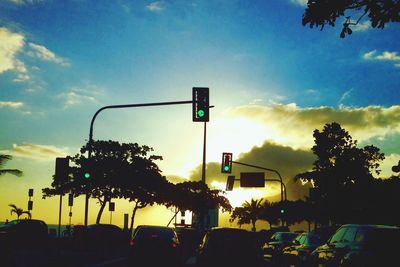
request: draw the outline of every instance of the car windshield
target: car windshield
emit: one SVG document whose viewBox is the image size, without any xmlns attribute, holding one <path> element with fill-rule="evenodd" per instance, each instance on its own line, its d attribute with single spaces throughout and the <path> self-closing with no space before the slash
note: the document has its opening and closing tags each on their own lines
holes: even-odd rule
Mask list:
<svg viewBox="0 0 400 267">
<path fill-rule="evenodd" d="M 146 227 L 142 227 L 136 232 L 135 237 L 135 239 L 146 239 L 151 238 L 166 239 L 173 239 L 174 237 L 174 233 L 172 229 L 166 228 Z"/>
<path fill-rule="evenodd" d="M 294 239 L 297 235 L 296 233 L 282 232 L 277 232 L 279 233 L 275 233 L 271 238 L 271 241 L 290 241 Z"/>
</svg>

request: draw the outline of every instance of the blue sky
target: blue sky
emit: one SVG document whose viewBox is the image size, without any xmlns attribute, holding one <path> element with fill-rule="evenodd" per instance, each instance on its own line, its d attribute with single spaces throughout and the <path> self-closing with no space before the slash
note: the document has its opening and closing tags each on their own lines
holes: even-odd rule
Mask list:
<svg viewBox="0 0 400 267">
<path fill-rule="evenodd" d="M 191 88 L 195 86 L 209 86 L 211 103 L 216 106 L 210 115 L 207 162 L 218 162 L 223 151 L 232 151 L 235 157 L 251 157 L 252 147 L 271 149 L 271 144 L 300 151 L 309 150 L 313 143 L 312 131 L 328 122 L 337 121 L 362 145 L 374 144 L 382 149 L 387 158 L 382 166 L 383 174 L 390 176 L 390 167 L 399 160 L 400 109 L 398 105 L 400 81 L 400 29 L 398 24 L 389 24 L 384 30 L 372 29 L 365 20 L 354 29 L 353 35 L 340 40 L 340 20 L 336 27 L 326 27 L 323 31 L 302 26 L 301 19 L 305 6 L 302 0 L 240 1 L 196 1 L 184 0 L 178 1 L 0 0 L 0 120 L 2 124 L 0 150 L 15 157 L 6 167 L 17 167 L 25 171 L 24 178 L 2 177 L 0 183 L 0 221 L 8 217 L 8 202 L 14 201 L 17 205 L 25 206 L 25 190 L 34 186 L 38 205 L 56 207 L 50 200 L 40 200 L 40 188 L 50 186 L 55 156 L 74 155 L 87 140 L 90 120 L 96 110 L 105 105 L 135 103 L 191 100 Z M 154 147 L 155 153 L 165 157 L 160 164 L 164 174 L 196 179 L 196 167 L 201 163 L 202 125 L 191 122 L 191 105 L 173 107 L 110 111 L 102 113 L 95 122 L 94 139 L 111 139 L 123 142 L 136 142 Z M 295 160 L 291 171 L 287 171 L 285 179 L 290 180 L 295 171 L 306 170 L 312 165 L 295 166 Z M 285 168 L 284 156 L 280 162 L 266 154 L 277 169 Z M 210 173 L 209 181 L 226 179 L 220 175 Z M 259 158 L 260 164 L 269 164 Z"/>
</svg>

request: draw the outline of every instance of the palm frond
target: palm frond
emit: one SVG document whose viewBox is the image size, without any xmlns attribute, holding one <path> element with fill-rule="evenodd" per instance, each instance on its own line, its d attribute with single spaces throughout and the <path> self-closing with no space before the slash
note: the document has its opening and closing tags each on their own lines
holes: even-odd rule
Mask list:
<svg viewBox="0 0 400 267">
<path fill-rule="evenodd" d="M 10 155 L 0 154 L 0 166 L 1 166 L 7 161 L 12 159 L 12 156 Z"/>
<path fill-rule="evenodd" d="M 29 211 L 23 211 L 22 210 L 21 215 L 23 214 L 27 214 L 29 219 L 33 218 L 32 217 L 31 212 Z"/>
<path fill-rule="evenodd" d="M 22 176 L 23 172 L 17 169 L 1 169 L 0 172 L 0 176 L 7 174 L 11 174 L 15 175 L 19 177 Z"/>
</svg>

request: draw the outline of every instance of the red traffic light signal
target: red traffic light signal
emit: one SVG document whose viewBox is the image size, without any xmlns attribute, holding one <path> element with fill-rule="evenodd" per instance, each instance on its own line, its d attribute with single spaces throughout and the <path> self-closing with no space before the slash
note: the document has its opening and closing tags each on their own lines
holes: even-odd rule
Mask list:
<svg viewBox="0 0 400 267">
<path fill-rule="evenodd" d="M 209 120 L 209 88 L 203 87 L 193 87 L 192 90 L 192 120 L 195 122 L 208 122 Z"/>
<path fill-rule="evenodd" d="M 232 171 L 232 161 L 233 155 L 234 154 L 230 153 L 223 152 L 222 156 L 221 173 L 231 173 Z"/>
</svg>

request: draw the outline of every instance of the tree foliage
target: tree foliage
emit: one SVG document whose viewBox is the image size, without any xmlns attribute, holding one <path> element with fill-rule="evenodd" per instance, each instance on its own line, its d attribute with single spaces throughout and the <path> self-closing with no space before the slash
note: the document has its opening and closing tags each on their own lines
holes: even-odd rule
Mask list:
<svg viewBox="0 0 400 267">
<path fill-rule="evenodd" d="M 192 181 L 175 184 L 170 183 L 165 177 L 161 175 L 161 171 L 154 161 L 163 159 L 162 157 L 149 154 L 154 150 L 150 147 L 137 145 L 137 143 L 121 144 L 115 141 L 94 141 L 83 146 L 78 154 L 70 158 L 73 165 L 70 169 L 69 176 L 65 179 L 54 177 L 50 188 L 42 189 L 44 198 L 60 194 L 73 193 L 75 197 L 87 193 L 89 197 L 97 199 L 100 205 L 96 223 L 99 223 L 106 203 L 113 198 L 125 199 L 133 203 L 130 227 L 132 231 L 137 210 L 156 204 L 164 205 L 168 207 L 173 206 L 183 210 L 189 210 L 197 212 L 205 212 L 209 209 L 220 207 L 224 210 L 231 210 L 228 199 L 222 195 L 222 190 L 212 190 L 205 183 Z M 85 179 L 83 172 L 91 172 L 91 179 Z M 90 149 L 92 153 L 89 160 L 86 155 Z"/>
<path fill-rule="evenodd" d="M 230 222 L 237 220 L 239 225 L 248 224 L 252 223 L 252 231 L 256 232 L 256 221 L 260 219 L 263 208 L 262 201 L 263 203 L 263 199 L 262 198 L 260 199 L 251 199 L 250 202 L 246 201 L 243 203 L 241 207 L 238 207 L 234 209 L 232 213 L 230 218 Z"/>
<path fill-rule="evenodd" d="M 153 148 L 146 146 L 141 146 L 136 143 L 122 144 L 112 140 L 108 141 L 94 141 L 83 146 L 78 154 L 72 157 L 69 157 L 73 165 L 70 169 L 70 174 L 67 180 L 61 180 L 54 176 L 51 188 L 47 188 L 43 189 L 43 198 L 59 194 L 72 193 L 76 196 L 88 193 L 89 197 L 99 200 L 100 208 L 96 222 L 99 223 L 103 209 L 108 201 L 113 198 L 124 198 L 135 203 L 135 208 L 142 208 L 148 205 L 153 205 L 155 202 L 160 203 L 161 201 L 158 197 L 157 192 L 161 191 L 161 187 L 167 182 L 165 177 L 161 175 L 161 172 L 154 160 L 161 160 L 161 156 L 149 155 Z M 90 172 L 91 176 L 89 180 L 84 178 L 84 172 Z M 86 155 L 90 149 L 92 154 L 89 160 Z"/>
<path fill-rule="evenodd" d="M 17 216 L 17 219 L 24 214 L 26 214 L 28 217 L 28 219 L 32 219 L 30 218 L 32 217 L 30 211 L 25 211 L 21 208 L 19 208 L 14 204 L 9 204 L 9 207 L 11 207 L 10 214 L 12 215 L 14 212 Z"/>
<path fill-rule="evenodd" d="M 351 16 L 347 16 L 342 29 L 340 37 L 344 38 L 346 34 L 352 34 L 351 26 L 358 24 L 364 16 L 367 16 L 373 28 L 384 28 L 387 23 L 400 21 L 400 1 L 396 0 L 308 0 L 307 7 L 303 15 L 302 22 L 304 26 L 308 24 L 311 28 L 315 26 L 323 29 L 325 25 L 335 26 L 336 19 L 345 15 L 346 11 L 357 15 L 356 20 L 351 20 Z"/>
<path fill-rule="evenodd" d="M 17 169 L 3 169 L 2 167 L 4 166 L 5 162 L 12 159 L 12 156 L 10 155 L 0 154 L 0 176 L 7 174 L 12 174 L 17 176 L 21 176 L 23 173 L 23 172 Z"/>
<path fill-rule="evenodd" d="M 361 204 L 353 197 L 359 193 L 364 188 L 369 188 L 374 180 L 374 174 L 379 175 L 380 171 L 379 169 L 380 163 L 384 158 L 384 154 L 380 152 L 379 148 L 372 145 L 366 146 L 363 148 L 357 148 L 357 141 L 353 140 L 349 133 L 345 130 L 337 123 L 325 124 L 323 131 L 315 130 L 313 135 L 315 144 L 311 149 L 317 157 L 312 171 L 301 173 L 295 176 L 295 180 L 299 179 L 310 182 L 319 190 L 319 209 L 317 213 L 322 221 L 331 221 L 342 222 L 348 220 L 351 213 L 352 215 L 350 202 L 354 203 L 354 209 L 357 209 L 355 203 Z M 346 213 L 342 207 L 350 208 Z"/>
</svg>

